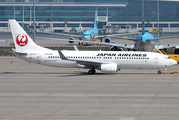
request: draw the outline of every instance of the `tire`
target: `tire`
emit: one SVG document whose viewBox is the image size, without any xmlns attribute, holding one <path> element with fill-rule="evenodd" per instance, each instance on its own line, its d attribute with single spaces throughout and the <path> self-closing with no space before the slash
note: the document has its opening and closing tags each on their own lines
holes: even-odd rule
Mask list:
<svg viewBox="0 0 179 120">
<path fill-rule="evenodd" d="M 90 74 L 95 74 L 96 70 L 94 69 L 92 69 L 88 71 L 88 74 L 92 75 Z"/>
<path fill-rule="evenodd" d="M 158 70 L 158 74 L 161 74 L 163 72 L 159 71 Z"/>
<path fill-rule="evenodd" d="M 93 74 L 93 72 L 94 71 L 90 70 L 88 72 L 89 75 Z"/>
</svg>

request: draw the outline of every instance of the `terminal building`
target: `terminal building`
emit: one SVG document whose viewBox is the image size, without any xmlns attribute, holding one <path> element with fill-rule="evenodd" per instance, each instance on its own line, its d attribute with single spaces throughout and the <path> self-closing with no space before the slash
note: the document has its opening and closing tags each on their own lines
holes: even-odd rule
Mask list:
<svg viewBox="0 0 179 120">
<path fill-rule="evenodd" d="M 103 32 L 115 33 L 132 32 L 136 32 L 141 31 L 142 23 L 142 0 L 81 0 L 35 0 L 35 15 L 36 27 L 37 31 L 52 32 L 81 32 L 82 30 L 91 28 L 93 26 L 95 14 L 95 10 L 99 11 L 98 12 L 98 28 L 109 28 Z M 148 0 L 144 0 L 145 25 L 147 31 L 152 32 L 154 28 L 157 28 L 158 24 L 158 7 L 159 5 L 159 26 L 161 31 L 166 32 L 179 32 L 179 3 L 175 0 L 165 1 L 167 0 L 160 0 L 158 4 L 158 1 Z M 0 0 L 0 32 L 10 32 L 8 21 L 10 19 L 16 19 L 22 26 L 26 31 L 31 32 L 33 31 L 34 9 L 33 0 Z"/>
</svg>

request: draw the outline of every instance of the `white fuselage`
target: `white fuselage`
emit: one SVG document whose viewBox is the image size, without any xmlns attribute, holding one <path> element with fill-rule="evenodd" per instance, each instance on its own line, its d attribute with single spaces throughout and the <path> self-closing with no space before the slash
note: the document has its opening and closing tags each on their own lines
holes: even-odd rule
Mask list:
<svg viewBox="0 0 179 120">
<path fill-rule="evenodd" d="M 65 56 L 68 60 L 62 60 L 59 55 L 58 51 L 52 50 L 47 51 L 35 52 L 31 51 L 25 52 L 29 54 L 25 55 L 16 55 L 16 56 L 28 61 L 40 64 L 56 67 L 68 67 L 72 68 L 74 67 L 79 68 L 83 68 L 87 67 L 83 65 L 83 62 L 89 62 L 93 63 L 111 64 L 116 64 L 120 67 L 118 68 L 140 68 L 153 69 L 153 68 L 157 69 L 169 67 L 177 63 L 175 61 L 171 59 L 169 60 L 167 56 L 162 54 L 147 52 L 138 52 L 118 51 L 62 51 Z"/>
<path fill-rule="evenodd" d="M 18 23 L 16 20 L 9 20 L 10 25 L 14 43 L 15 47 L 15 49 L 13 49 L 15 56 L 24 59 L 24 60 L 40 64 L 57 67 L 67 67 L 71 68 L 74 67 L 91 69 L 87 72 L 90 74 L 94 74 L 95 73 L 95 69 L 101 70 L 103 72 L 117 72 L 119 69 L 124 68 L 152 68 L 161 69 L 169 67 L 176 64 L 177 62 L 171 59 L 170 60 L 168 56 L 162 54 L 149 52 L 143 52 L 121 51 L 62 51 L 58 50 L 58 51 L 48 49 L 40 46 L 33 42 L 33 41 L 30 37 Z M 94 36 L 94 30 L 90 33 L 91 35 L 89 36 Z M 95 26 L 96 29 L 96 23 L 94 26 Z"/>
</svg>

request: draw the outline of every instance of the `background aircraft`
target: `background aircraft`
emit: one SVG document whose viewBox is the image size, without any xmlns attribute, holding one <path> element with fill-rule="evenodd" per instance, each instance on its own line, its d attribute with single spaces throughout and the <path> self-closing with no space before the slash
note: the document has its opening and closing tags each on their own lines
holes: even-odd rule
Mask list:
<svg viewBox="0 0 179 120">
<path fill-rule="evenodd" d="M 121 34 L 104 35 L 102 36 L 94 36 L 98 34 L 98 30 L 96 24 L 97 15 L 97 11 L 95 11 L 95 17 L 94 28 L 87 31 L 86 31 L 82 34 L 83 38 L 85 38 L 86 39 L 82 41 L 78 40 L 75 40 L 75 39 L 71 37 L 69 40 L 70 43 L 72 43 L 75 41 L 80 42 L 95 43 L 103 45 L 108 45 L 112 46 L 111 49 L 113 51 L 119 51 L 123 50 L 120 48 L 127 48 L 128 50 L 141 51 L 155 51 L 154 48 L 154 47 L 160 50 L 165 50 L 166 53 L 167 48 L 175 48 L 174 53 L 175 54 L 179 54 L 179 43 L 175 44 L 171 44 L 161 45 L 156 44 L 157 41 L 158 43 L 160 39 L 161 40 L 172 38 L 176 38 L 179 37 L 179 35 L 177 36 L 171 36 L 167 37 L 157 38 L 151 34 L 147 32 L 145 32 L 145 24 L 144 7 L 144 1 L 142 0 L 142 33 L 140 33 L 135 37 L 137 38 L 128 38 L 120 37 L 120 35 L 124 35 L 131 34 L 133 33 Z M 134 41 L 134 44 L 121 44 L 109 43 L 111 42 L 111 38 L 127 40 Z M 88 41 L 84 41 L 87 40 L 93 39 L 96 38 L 102 38 L 106 39 L 104 40 L 105 42 Z M 64 40 L 66 39 L 52 38 L 43 38 L 46 39 L 60 40 Z M 39 37 L 37 38 L 41 38 L 43 37 Z"/>
<path fill-rule="evenodd" d="M 82 68 L 91 69 L 87 72 L 90 74 L 94 74 L 95 73 L 95 69 L 101 70 L 103 72 L 116 72 L 120 70 L 120 68 L 144 68 L 149 69 L 153 68 L 155 69 L 159 69 L 158 73 L 160 74 L 162 69 L 163 70 L 167 68 L 178 63 L 175 60 L 171 59 L 167 56 L 163 54 L 158 53 L 146 52 L 121 51 L 68 51 L 52 50 L 39 46 L 33 42 L 33 41 L 17 22 L 16 20 L 9 20 L 10 25 L 14 43 L 16 49 L 12 49 L 15 56 L 25 60 L 28 61 L 40 64 L 45 65 L 56 67 Z"/>
<path fill-rule="evenodd" d="M 65 36 L 69 36 L 69 38 L 70 36 L 69 41 L 71 43 L 73 43 L 73 41 L 70 41 L 71 40 L 75 40 L 75 38 L 79 38 L 79 40 L 94 40 L 94 38 L 97 34 L 98 35 L 97 20 L 97 11 L 96 9 L 95 14 L 94 25 L 92 29 L 87 30 L 82 33 L 82 35 L 67 34 L 61 33 L 49 33 L 51 34 L 55 34 Z M 44 32 L 43 32 L 41 33 L 46 33 Z"/>
<path fill-rule="evenodd" d="M 115 46 L 113 48 L 117 47 L 121 47 L 130 49 L 138 51 L 154 51 L 154 47 L 161 50 L 164 49 L 165 49 L 169 48 L 174 47 L 176 48 L 174 52 L 175 54 L 179 54 L 179 43 L 175 44 L 159 45 L 158 45 L 155 43 L 160 41 L 159 40 L 167 39 L 171 38 L 175 38 L 179 37 L 179 35 L 177 36 L 173 36 L 158 38 L 147 32 L 145 32 L 145 24 L 144 7 L 144 0 L 142 0 L 142 33 L 140 33 L 136 36 L 135 40 L 134 38 L 130 38 L 116 37 L 114 38 L 128 40 L 134 41 L 134 45 L 124 44 L 120 45 L 122 44 L 115 44 L 117 45 L 111 44 L 109 42 L 108 46 L 109 45 Z M 116 50 L 118 49 L 114 49 L 112 50 Z M 102 44 L 101 42 L 100 44 Z"/>
<path fill-rule="evenodd" d="M 90 40 L 95 41 L 95 39 L 101 39 L 101 41 L 103 37 L 105 40 L 103 40 L 107 43 L 110 43 L 111 40 L 110 37 L 114 36 L 132 34 L 135 34 L 133 33 L 117 34 L 106 35 L 102 35 L 98 36 L 98 32 L 99 30 L 103 30 L 107 28 L 102 29 L 98 29 L 97 26 L 97 11 L 96 9 L 95 14 L 94 25 L 92 29 L 87 30 L 82 33 L 82 35 L 67 34 L 61 33 L 56 33 L 42 32 L 39 33 L 55 34 L 56 35 L 69 36 L 69 39 L 59 39 L 61 40 L 65 40 L 70 42 L 68 43 L 74 43 L 74 41 L 78 41 L 78 40 L 74 38 L 80 38 L 78 39 L 83 41 L 79 41 L 80 43 L 86 40 L 88 41 L 86 42 L 92 41 Z M 42 38 L 44 37 L 36 37 L 38 40 L 38 38 Z M 43 38 L 45 39 L 47 39 L 47 38 Z M 57 37 L 56 41 L 58 39 Z M 50 37 L 49 39 L 51 39 Z"/>
</svg>

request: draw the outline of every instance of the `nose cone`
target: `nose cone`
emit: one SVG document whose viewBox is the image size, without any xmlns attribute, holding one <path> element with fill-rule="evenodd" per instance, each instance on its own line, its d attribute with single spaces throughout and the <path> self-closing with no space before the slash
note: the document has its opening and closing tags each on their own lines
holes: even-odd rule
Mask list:
<svg viewBox="0 0 179 120">
<path fill-rule="evenodd" d="M 171 59 L 170 62 L 171 67 L 172 66 L 177 64 L 177 62 L 175 60 Z"/>
<path fill-rule="evenodd" d="M 91 40 L 90 33 L 87 31 L 85 31 L 82 35 L 83 39 L 86 40 Z"/>
</svg>

